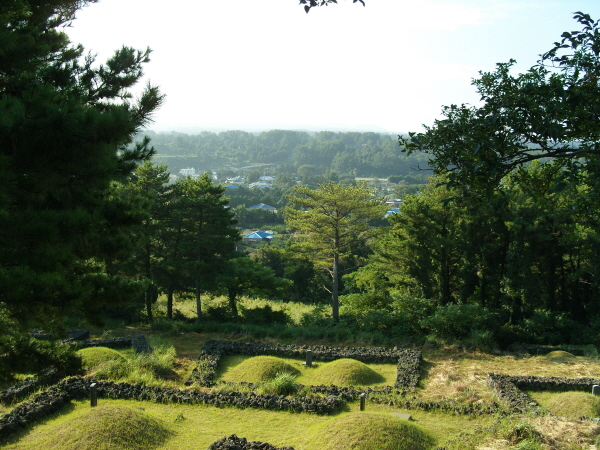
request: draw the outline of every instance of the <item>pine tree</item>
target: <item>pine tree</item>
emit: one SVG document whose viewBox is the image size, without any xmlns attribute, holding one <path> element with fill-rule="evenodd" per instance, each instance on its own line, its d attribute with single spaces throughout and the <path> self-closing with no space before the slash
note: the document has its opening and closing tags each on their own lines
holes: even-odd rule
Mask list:
<svg viewBox="0 0 600 450">
<path fill-rule="evenodd" d="M 163 240 L 164 254 L 162 258 L 163 278 L 168 296 L 167 317 L 172 319 L 173 293 L 178 292 L 193 292 L 196 299 L 198 321 L 202 321 L 201 293 L 218 289 L 217 277 L 224 268 L 229 257 L 235 249 L 235 244 L 240 237 L 238 231 L 233 226 L 236 222 L 229 207 L 227 198 L 223 196 L 225 188 L 220 185 L 214 185 L 208 173 L 204 173 L 199 179 L 186 178 L 173 185 L 173 198 L 169 205 L 169 219 L 164 230 Z"/>
<path fill-rule="evenodd" d="M 66 314 L 75 310 L 94 318 L 94 311 L 104 304 L 125 301 L 140 294 L 143 284 L 134 280 L 109 274 L 105 268 L 114 261 L 127 258 L 135 246 L 130 227 L 139 224 L 139 212 L 122 196 L 115 194 L 110 185 L 116 180 L 123 180 L 137 164 L 150 157 L 153 151 L 147 138 L 134 143 L 135 136 L 150 122 L 151 113 L 161 104 L 162 98 L 156 87 L 148 86 L 137 101 L 132 100 L 129 89 L 141 79 L 143 64 L 149 61 L 150 50 L 139 51 L 126 47 L 120 49 L 103 65 L 96 65 L 93 56 L 85 56 L 81 46 L 71 44 L 63 28 L 74 19 L 75 11 L 94 0 L 9 0 L 0 2 L 0 228 L 0 316 L 7 317 L 23 329 L 34 326 L 47 328 L 59 327 Z"/>
<path fill-rule="evenodd" d="M 340 261 L 348 256 L 373 235 L 375 230 L 369 226 L 369 222 L 381 218 L 385 214 L 386 208 L 382 198 L 375 197 L 374 192 L 363 183 L 356 186 L 345 186 L 335 182 L 329 182 L 320 185 L 314 190 L 302 185 L 296 186 L 294 190 L 296 195 L 287 196 L 288 202 L 302 209 L 286 208 L 286 224 L 304 233 L 306 238 L 302 244 L 318 267 L 327 272 L 331 280 L 332 314 L 334 320 L 339 321 L 339 303 L 338 298 Z"/>
</svg>

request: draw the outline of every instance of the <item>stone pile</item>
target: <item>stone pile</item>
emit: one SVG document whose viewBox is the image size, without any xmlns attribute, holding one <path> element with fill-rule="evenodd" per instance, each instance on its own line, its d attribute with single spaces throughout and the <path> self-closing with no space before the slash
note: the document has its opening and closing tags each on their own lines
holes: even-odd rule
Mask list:
<svg viewBox="0 0 600 450">
<path fill-rule="evenodd" d="M 255 441 L 248 442 L 245 438 L 238 438 L 235 434 L 220 440 L 210 445 L 208 450 L 294 450 L 294 447 L 275 447 L 267 443 Z"/>
</svg>

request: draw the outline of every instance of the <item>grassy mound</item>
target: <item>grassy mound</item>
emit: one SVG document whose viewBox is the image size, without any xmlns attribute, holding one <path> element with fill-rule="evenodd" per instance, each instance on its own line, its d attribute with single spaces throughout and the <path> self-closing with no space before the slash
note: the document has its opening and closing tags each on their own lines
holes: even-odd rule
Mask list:
<svg viewBox="0 0 600 450">
<path fill-rule="evenodd" d="M 349 450 L 353 449 L 368 450 L 424 450 L 434 448 L 435 442 L 433 438 L 414 425 L 405 420 L 386 414 L 360 412 L 348 414 L 319 425 L 315 428 L 312 440 L 312 447 L 324 450 Z"/>
<path fill-rule="evenodd" d="M 51 435 L 47 437 L 48 449 L 72 450 L 94 450 L 98 449 L 109 450 L 132 449 L 140 448 L 149 449 L 162 445 L 172 433 L 163 422 L 140 410 L 119 406 L 99 406 L 85 411 L 81 414 L 60 424 L 52 430 Z"/>
<path fill-rule="evenodd" d="M 343 386 L 364 385 L 368 385 L 378 383 L 385 381 L 384 377 L 373 370 L 365 364 L 359 361 L 352 359 L 339 359 L 318 368 L 315 372 L 315 379 L 318 384 Z"/>
<path fill-rule="evenodd" d="M 580 392 L 565 392 L 561 393 L 553 394 L 549 400 L 544 405 L 552 414 L 572 418 L 578 418 L 582 416 L 593 417 L 600 417 L 600 398 L 588 393 Z"/>
<path fill-rule="evenodd" d="M 279 358 L 268 356 L 258 356 L 247 359 L 237 366 L 227 372 L 227 379 L 233 381 L 245 381 L 254 383 L 271 380 L 281 373 L 286 373 L 297 376 L 300 371 Z"/>
<path fill-rule="evenodd" d="M 547 359 L 553 362 L 559 363 L 563 363 L 574 362 L 577 358 L 572 354 L 568 352 L 564 351 L 554 351 L 549 353 L 546 356 Z"/>
<path fill-rule="evenodd" d="M 81 356 L 83 369 L 94 370 L 110 361 L 121 360 L 125 359 L 118 351 L 105 347 L 92 347 L 78 350 L 77 354 Z"/>
</svg>

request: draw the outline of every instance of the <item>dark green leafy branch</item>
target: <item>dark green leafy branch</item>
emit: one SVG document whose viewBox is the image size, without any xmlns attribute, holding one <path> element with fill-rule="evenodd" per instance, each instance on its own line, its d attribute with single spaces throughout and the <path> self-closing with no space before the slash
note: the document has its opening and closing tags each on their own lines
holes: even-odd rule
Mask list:
<svg viewBox="0 0 600 450">
<path fill-rule="evenodd" d="M 307 14 L 310 10 L 310 9 L 314 7 L 327 6 L 334 3 L 337 4 L 337 0 L 300 0 L 300 4 L 303 5 L 306 12 Z M 364 0 L 353 0 L 353 3 L 361 3 L 364 7 L 365 5 Z"/>
</svg>

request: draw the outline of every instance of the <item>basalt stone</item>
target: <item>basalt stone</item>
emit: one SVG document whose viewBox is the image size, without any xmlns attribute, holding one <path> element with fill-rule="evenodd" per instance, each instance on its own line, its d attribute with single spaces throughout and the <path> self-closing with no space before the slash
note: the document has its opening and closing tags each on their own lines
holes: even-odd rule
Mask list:
<svg viewBox="0 0 600 450">
<path fill-rule="evenodd" d="M 501 402 L 510 410 L 524 413 L 525 412 L 539 412 L 541 408 L 532 398 L 519 389 L 514 381 L 514 377 L 503 375 L 492 374 L 488 374 L 487 383 L 490 388 L 496 395 Z"/>
<path fill-rule="evenodd" d="M 93 339 L 81 341 L 79 344 L 79 348 L 100 347 L 104 347 L 116 349 L 123 348 L 130 348 L 132 345 L 132 341 L 131 337 L 118 337 L 120 338 L 98 339 Z"/>
<path fill-rule="evenodd" d="M 52 334 L 42 330 L 30 330 L 29 333 L 33 338 L 41 340 L 59 339 L 63 339 L 68 342 L 89 339 L 89 330 L 68 330 L 65 334 L 61 335 Z"/>
<path fill-rule="evenodd" d="M 90 338 L 90 335 L 89 330 L 71 330 L 67 332 L 67 338 L 68 340 L 79 341 L 86 340 Z"/>
<path fill-rule="evenodd" d="M 420 363 L 422 359 L 421 351 L 417 349 L 404 350 L 395 348 L 391 349 L 380 347 L 356 347 L 340 348 L 324 346 L 291 345 L 257 344 L 207 339 L 200 353 L 197 365 L 186 385 L 197 383 L 202 386 L 210 387 L 215 385 L 215 375 L 218 364 L 221 357 L 228 354 L 239 354 L 251 356 L 265 355 L 300 359 L 304 359 L 307 350 L 311 350 L 313 354 L 313 361 L 331 361 L 344 358 L 350 358 L 366 363 L 398 363 L 395 387 L 411 388 L 416 386 L 420 379 Z"/>
<path fill-rule="evenodd" d="M 129 348 L 133 348 L 134 352 L 139 353 L 150 352 L 151 350 L 144 335 L 135 335 L 133 336 L 104 339 L 88 339 L 77 342 L 78 348 L 101 347 L 105 347 L 114 349 Z"/>
<path fill-rule="evenodd" d="M 21 382 L 1 392 L 0 393 L 0 403 L 5 404 L 9 404 L 24 398 L 30 394 L 36 391 L 41 387 L 51 385 L 56 383 L 64 377 L 64 373 L 60 372 L 53 368 L 50 368 L 38 375 L 27 378 Z"/>
<path fill-rule="evenodd" d="M 146 337 L 142 334 L 138 334 L 140 335 L 135 335 L 131 337 L 132 345 L 132 347 L 135 353 L 150 353 L 151 349 L 146 339 Z"/>
<path fill-rule="evenodd" d="M 36 395 L 29 401 L 21 404 L 14 408 L 11 412 L 0 417 L 0 438 L 4 438 L 24 427 L 42 418 L 59 410 L 64 406 L 71 401 L 72 397 L 68 391 L 60 388 L 61 382 L 46 391 Z"/>
<path fill-rule="evenodd" d="M 220 440 L 210 445 L 208 450 L 294 450 L 294 447 L 275 447 L 267 443 L 256 441 L 249 441 L 245 438 L 238 438 L 235 434 Z"/>
</svg>

